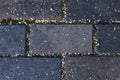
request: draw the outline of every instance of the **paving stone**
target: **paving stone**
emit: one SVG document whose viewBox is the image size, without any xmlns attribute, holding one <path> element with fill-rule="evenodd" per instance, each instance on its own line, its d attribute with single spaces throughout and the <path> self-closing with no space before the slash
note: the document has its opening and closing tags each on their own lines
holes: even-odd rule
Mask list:
<svg viewBox="0 0 120 80">
<path fill-rule="evenodd" d="M 33 57 L 35 58 L 0 58 L 0 80 L 60 80 L 61 71 L 60 67 L 60 63 L 61 63 L 59 58 L 37 58 Z"/>
<path fill-rule="evenodd" d="M 43 19 L 48 19 L 46 20 L 51 19 L 60 19 L 61 17 L 61 0 L 0 0 L 0 9 L 1 7 L 0 12 L 0 20 L 8 18 L 17 19 L 32 19 L 30 18 L 35 19 L 40 19 L 38 20 Z"/>
<path fill-rule="evenodd" d="M 25 30 L 26 32 L 25 27 L 24 25 L 3 25 L 5 26 L 0 26 L 0 55 L 4 55 L 17 54 L 24 54 L 26 50 L 25 45 Z"/>
<path fill-rule="evenodd" d="M 33 24 L 29 27 L 31 28 L 30 31 L 30 44 L 29 49 L 30 51 L 28 52 L 33 53 L 60 53 L 69 52 L 73 53 L 75 52 L 79 53 L 77 52 L 84 53 L 91 52 L 92 50 L 92 25 L 43 25 L 37 24 Z"/>
<path fill-rule="evenodd" d="M 85 57 L 67 57 L 65 60 L 65 72 L 66 72 L 65 76 L 65 80 L 120 80 L 120 57 L 98 57 L 89 56 Z"/>
<path fill-rule="evenodd" d="M 99 24 L 98 26 L 97 24 L 97 38 L 99 45 L 97 49 L 97 53 L 120 53 L 120 42 L 119 44 L 120 40 L 120 25 L 118 24 L 105 24 L 107 25 L 103 24 Z"/>
<path fill-rule="evenodd" d="M 65 0 L 66 5 L 67 9 L 67 18 L 68 20 L 72 19 L 72 20 L 87 19 L 107 19 L 120 20 L 120 15 L 119 17 L 120 13 L 120 6 L 119 8 L 120 1 L 116 0 Z"/>
</svg>

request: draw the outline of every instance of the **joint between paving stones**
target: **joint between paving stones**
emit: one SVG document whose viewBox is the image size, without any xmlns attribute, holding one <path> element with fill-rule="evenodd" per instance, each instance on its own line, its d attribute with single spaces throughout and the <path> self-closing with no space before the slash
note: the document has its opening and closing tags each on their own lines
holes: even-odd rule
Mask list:
<svg viewBox="0 0 120 80">
<path fill-rule="evenodd" d="M 65 0 L 61 0 L 62 6 L 62 16 L 63 20 L 65 20 L 67 16 L 66 7 Z"/>
<path fill-rule="evenodd" d="M 62 71 L 61 76 L 61 80 L 65 80 L 65 54 L 62 54 L 61 57 L 61 63 Z"/>
<path fill-rule="evenodd" d="M 26 40 L 26 49 L 25 53 L 28 53 L 29 49 L 29 39 L 30 31 L 30 27 L 28 25 L 24 25 L 26 26 L 26 36 L 25 34 Z"/>
<path fill-rule="evenodd" d="M 96 37 L 96 31 L 97 33 L 96 24 L 93 24 L 93 37 L 92 35 L 93 39 L 92 42 L 93 40 L 92 45 L 92 49 L 93 53 L 96 53 L 97 48 L 99 45 L 98 41 Z"/>
<path fill-rule="evenodd" d="M 0 55 L 0 57 L 12 57 L 10 58 L 15 57 L 13 58 L 22 57 L 27 57 L 25 58 L 29 57 L 27 58 L 32 57 L 41 57 L 54 58 L 60 58 L 60 56 L 63 63 L 64 63 L 64 59 L 66 57 L 77 57 L 90 56 L 103 57 L 103 56 L 106 57 L 113 57 L 117 56 L 115 57 L 120 56 L 120 53 L 114 53 L 116 54 L 110 53 L 103 53 L 99 54 L 89 53 L 62 53 L 60 54 L 21 54 L 7 55 Z M 64 65 L 63 66 L 64 68 Z M 62 59 L 63 59 L 63 60 L 62 60 Z"/>
<path fill-rule="evenodd" d="M 114 54 L 110 53 L 106 53 L 96 54 L 87 53 L 85 54 L 66 54 L 65 57 L 81 57 L 88 56 L 101 57 L 114 57 L 117 56 L 115 57 L 120 56 L 120 53 L 116 53 Z"/>
<path fill-rule="evenodd" d="M 51 57 L 60 58 L 61 56 L 62 55 L 52 54 L 31 54 L 27 53 L 29 54 L 20 54 L 8 55 L 0 55 L 0 57 L 12 57 L 10 58 L 15 57 L 15 58 L 20 57 L 27 57 L 25 58 L 30 57 L 46 57 L 50 58 L 48 57 L 53 58 Z"/>
<path fill-rule="evenodd" d="M 85 19 L 79 20 L 65 20 L 65 16 L 64 18 L 63 16 L 64 19 L 62 20 L 21 20 L 23 19 L 18 20 L 20 19 L 16 20 L 10 18 L 6 19 L 3 19 L 0 23 L 0 25 L 11 25 L 16 24 L 14 25 L 19 24 L 23 24 L 27 25 L 32 24 L 120 24 L 120 21 L 104 20 L 100 19 L 96 20 L 88 20 L 90 19 L 83 20 Z"/>
</svg>

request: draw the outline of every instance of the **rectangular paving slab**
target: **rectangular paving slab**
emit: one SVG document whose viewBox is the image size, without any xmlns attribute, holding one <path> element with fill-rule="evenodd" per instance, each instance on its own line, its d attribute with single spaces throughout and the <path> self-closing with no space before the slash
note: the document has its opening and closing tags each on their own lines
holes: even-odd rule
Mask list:
<svg viewBox="0 0 120 80">
<path fill-rule="evenodd" d="M 120 57 L 98 57 L 88 56 L 86 57 L 67 57 L 65 60 L 65 80 L 120 80 Z"/>
<path fill-rule="evenodd" d="M 61 63 L 59 58 L 37 58 L 33 57 L 35 58 L 0 58 L 0 80 L 60 80 L 61 76 L 60 78 L 61 74 L 61 67 L 60 63 Z"/>
<path fill-rule="evenodd" d="M 6 25 L 2 26 L 1 24 L 0 29 L 0 55 L 9 55 L 13 54 L 11 55 L 16 54 L 24 54 L 26 52 L 25 41 L 26 41 L 25 34 L 26 28 L 25 30 L 25 25 Z"/>
<path fill-rule="evenodd" d="M 48 19 L 46 20 L 51 19 L 61 19 L 61 0 L 0 0 L 0 20 L 9 18 L 16 19 L 40 19 L 38 20 L 43 19 Z"/>
<path fill-rule="evenodd" d="M 120 25 L 118 24 L 98 24 L 97 27 L 97 38 L 99 46 L 97 48 L 97 53 L 120 53 Z"/>
<path fill-rule="evenodd" d="M 29 42 L 30 40 L 29 52 L 34 54 L 39 53 L 63 53 L 67 52 L 76 53 L 74 52 L 78 53 L 80 52 L 81 53 L 87 53 L 92 51 L 92 25 L 46 25 L 42 24 L 44 25 L 38 24 L 34 24 L 30 25 L 30 35 Z"/>
<path fill-rule="evenodd" d="M 120 6 L 120 1 L 116 0 L 65 0 L 65 2 L 67 9 L 67 20 L 72 20 L 70 19 L 74 20 L 87 19 L 107 19 L 120 20 L 120 15 L 119 17 L 120 13 L 120 8 L 119 4 Z"/>
</svg>

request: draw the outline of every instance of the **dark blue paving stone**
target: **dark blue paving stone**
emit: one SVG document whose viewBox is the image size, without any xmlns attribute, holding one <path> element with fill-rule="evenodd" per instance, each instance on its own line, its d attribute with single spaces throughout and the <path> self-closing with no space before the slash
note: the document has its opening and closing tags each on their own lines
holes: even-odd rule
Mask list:
<svg viewBox="0 0 120 80">
<path fill-rule="evenodd" d="M 65 1 L 67 8 L 67 19 L 71 19 L 73 20 L 78 19 L 76 20 L 83 19 L 107 19 L 120 20 L 120 15 L 119 17 L 120 13 L 120 8 L 119 4 L 120 6 L 120 1 L 116 0 L 65 0 Z"/>
<path fill-rule="evenodd" d="M 65 80 L 120 80 L 120 57 L 93 57 L 87 56 L 89 57 L 67 57 L 65 60 L 65 72 L 66 72 L 65 76 Z"/>
<path fill-rule="evenodd" d="M 8 54 L 6 55 L 10 54 L 8 55 L 13 54 L 21 54 L 25 53 L 26 50 L 25 45 L 25 26 L 23 25 L 7 25 L 9 26 L 5 25 L 7 26 L 0 26 L 0 55 L 4 55 Z"/>
<path fill-rule="evenodd" d="M 60 53 L 69 52 L 73 53 L 75 52 L 79 53 L 77 52 L 84 53 L 91 52 L 92 50 L 92 25 L 45 25 L 37 24 L 33 24 L 29 27 L 31 28 L 30 31 L 30 45 L 29 47 L 30 51 L 28 52 L 33 53 Z"/>
<path fill-rule="evenodd" d="M 6 18 L 21 19 L 32 19 L 30 18 L 37 19 L 60 19 L 61 17 L 61 0 L 0 0 L 0 20 L 4 18 L 6 19 Z"/>
<path fill-rule="evenodd" d="M 107 25 L 103 24 L 104 25 L 100 24 L 102 25 L 97 25 L 97 38 L 99 45 L 97 49 L 97 52 L 100 53 L 120 53 L 120 25 L 118 24 L 105 24 Z"/>
<path fill-rule="evenodd" d="M 61 63 L 59 58 L 0 58 L 0 80 L 60 80 L 61 76 L 60 78 L 61 74 L 60 63 Z"/>
</svg>

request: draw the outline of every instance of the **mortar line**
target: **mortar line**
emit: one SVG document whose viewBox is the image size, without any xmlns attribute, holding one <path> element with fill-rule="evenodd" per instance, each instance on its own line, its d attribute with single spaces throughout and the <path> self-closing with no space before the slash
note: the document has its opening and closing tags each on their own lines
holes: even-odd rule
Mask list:
<svg viewBox="0 0 120 80">
<path fill-rule="evenodd" d="M 100 19 L 96 20 L 87 20 L 89 19 L 85 20 L 19 20 L 9 19 L 7 22 L 7 19 L 2 21 L 1 20 L 0 25 L 7 25 L 18 24 L 24 24 L 26 22 L 28 24 L 91 24 L 95 22 L 97 24 L 120 24 L 120 21 L 104 20 L 98 20 Z M 5 23 L 5 21 L 6 21 L 6 22 Z M 11 24 L 10 23 L 11 21 Z"/>
<path fill-rule="evenodd" d="M 61 80 L 65 80 L 65 54 L 62 54 L 61 57 L 61 65 L 62 71 L 61 76 Z"/>
<path fill-rule="evenodd" d="M 62 6 L 62 16 L 63 20 L 65 20 L 67 16 L 66 7 L 65 0 L 61 0 Z"/>
<path fill-rule="evenodd" d="M 93 27 L 92 32 L 93 30 L 92 35 L 92 51 L 95 55 L 96 54 L 97 44 L 98 40 L 97 42 L 96 33 L 96 23 L 93 23 Z"/>
<path fill-rule="evenodd" d="M 99 54 L 87 53 L 86 54 L 80 53 L 66 53 L 58 54 L 54 53 L 56 54 L 26 54 L 28 55 L 24 54 L 20 54 L 8 55 L 0 55 L 0 57 L 47 57 L 51 58 L 52 57 L 60 57 L 58 58 L 62 57 L 64 59 L 66 57 L 77 57 L 90 56 L 103 56 L 110 57 L 108 56 L 112 57 L 116 57 L 114 56 L 118 57 L 116 56 L 120 57 L 120 53 L 112 53 L 114 54 L 108 53 L 103 53 Z M 62 56 L 61 57 L 61 55 L 62 55 Z M 63 61 L 64 61 L 64 60 L 63 59 Z"/>
<path fill-rule="evenodd" d="M 35 20 L 35 23 L 44 24 L 94 24 L 92 23 L 101 24 L 120 24 L 120 21 L 104 20 L 100 19 L 102 20 L 99 19 L 97 20 L 91 20 L 87 19 L 85 20 Z"/>
<path fill-rule="evenodd" d="M 27 54 L 29 50 L 29 38 L 28 40 L 29 32 L 28 25 L 24 25 L 26 26 L 26 32 L 25 37 L 26 41 L 25 44 L 26 42 L 25 46 L 26 44 L 25 48 L 26 48 L 25 54 Z"/>
</svg>

